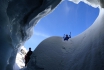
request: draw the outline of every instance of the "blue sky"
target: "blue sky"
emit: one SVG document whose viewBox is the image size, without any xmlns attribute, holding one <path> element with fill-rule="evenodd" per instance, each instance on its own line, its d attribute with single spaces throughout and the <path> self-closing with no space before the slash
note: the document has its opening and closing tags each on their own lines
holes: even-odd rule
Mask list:
<svg viewBox="0 0 104 70">
<path fill-rule="evenodd" d="M 62 38 L 64 34 L 70 34 L 70 32 L 72 33 L 71 36 L 74 37 L 79 34 L 81 33 L 89 27 L 90 27 L 97 17 L 99 13 L 99 9 L 98 8 L 94 8 L 82 2 L 81 2 L 78 4 L 76 4 L 72 2 L 66 0 L 64 1 L 56 7 L 56 9 L 52 12 L 43 18 L 38 22 L 34 28 L 34 33 L 32 37 L 26 42 L 24 46 L 25 46 L 27 50 L 30 46 L 32 49 L 33 50 L 34 50 L 40 42 L 47 38 L 51 36 L 62 36 Z"/>
</svg>

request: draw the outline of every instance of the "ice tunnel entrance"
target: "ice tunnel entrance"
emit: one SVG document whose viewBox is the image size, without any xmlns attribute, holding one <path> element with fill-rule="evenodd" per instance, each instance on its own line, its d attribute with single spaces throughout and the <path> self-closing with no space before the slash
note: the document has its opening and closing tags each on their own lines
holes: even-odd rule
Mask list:
<svg viewBox="0 0 104 70">
<path fill-rule="evenodd" d="M 56 11 L 57 13 L 52 12 L 52 13 L 42 19 L 36 26 L 34 30 L 37 30 L 33 32 L 35 33 L 35 35 L 45 36 L 44 37 L 44 39 L 50 36 L 57 35 L 57 36 L 61 36 L 61 33 L 65 32 L 67 33 L 68 31 L 68 33 L 72 30 L 74 29 L 75 30 L 71 32 L 76 32 L 79 30 L 80 33 L 79 34 L 91 26 L 94 21 L 97 17 L 99 12 L 99 11 L 98 7 L 97 9 L 95 9 L 87 5 L 83 5 L 85 4 L 82 2 L 79 3 L 76 9 L 75 5 L 74 7 L 72 6 L 71 6 L 72 8 L 68 8 L 69 3 L 72 5 L 70 2 L 67 3 L 66 1 L 62 3 L 53 11 Z M 65 7 L 65 10 L 62 11 L 58 8 L 60 7 L 61 9 Z M 73 12 L 74 11 L 74 12 L 74 14 L 69 14 L 70 12 L 73 13 Z M 30 46 L 29 44 L 29 47 L 33 46 L 34 48 L 34 45 L 32 45 Z M 73 38 L 75 36 L 77 36 L 73 34 Z M 74 10 L 73 9 L 73 8 L 77 11 L 75 12 Z M 88 10 L 85 10 L 85 6 L 86 8 Z M 69 11 L 71 10 L 69 9 L 72 9 L 73 11 Z M 80 23 L 85 23 L 83 24 L 78 24 Z M 80 9 L 80 5 L 81 3 L 81 7 Z M 32 39 L 35 40 L 37 38 Z M 82 45 L 81 48 L 83 49 Z M 79 49 L 78 47 L 77 52 Z M 55 14 L 55 16 L 52 15 Z M 73 25 L 70 24 L 74 23 L 73 24 Z M 82 31 L 80 30 L 81 28 L 82 30 Z M 77 33 L 75 34 L 79 35 Z M 79 12 L 80 14 L 77 13 Z M 65 24 L 60 24 L 63 23 Z M 37 40 L 39 39 L 38 37 Z M 34 41 L 32 42 L 35 43 Z M 90 13 L 89 11 L 90 9 Z M 80 19 L 81 17 L 81 21 Z M 37 31 L 37 35 L 36 33 Z M 83 52 L 82 50 L 81 52 Z M 73 58 L 72 60 L 74 60 Z M 59 21 L 61 22 L 58 22 Z M 90 24 L 87 24 L 88 23 Z M 51 24 L 53 25 L 50 25 Z M 86 26 L 83 26 L 84 25 Z M 46 26 L 48 27 L 45 27 Z M 82 27 L 79 27 L 80 26 Z M 39 27 L 41 28 L 38 28 Z M 48 29 L 45 29 L 46 28 Z M 39 32 L 40 31 L 42 32 Z M 58 33 L 60 34 L 57 34 Z"/>
<path fill-rule="evenodd" d="M 74 37 L 79 34 L 81 33 L 91 26 L 94 22 L 98 16 L 99 12 L 99 9 L 97 8 L 91 7 L 90 5 L 83 3 L 85 2 L 81 2 L 78 4 L 76 4 L 70 1 L 64 0 L 66 1 L 64 1 L 58 5 L 56 9 L 54 11 L 43 18 L 37 23 L 34 29 L 34 33 L 32 37 L 25 43 L 25 47 L 28 49 L 30 47 L 32 47 L 33 51 L 35 49 L 40 42 L 47 38 L 51 36 L 61 36 L 62 38 L 63 34 L 70 34 L 71 31 L 72 33 L 72 37 Z"/>
<path fill-rule="evenodd" d="M 58 36 L 55 36 L 48 38 L 40 43 L 36 49 L 35 49 L 30 61 L 28 65 L 27 70 L 36 69 L 36 70 L 40 69 L 45 70 L 43 69 L 48 70 L 103 70 L 104 68 L 104 59 L 103 61 L 104 55 L 104 35 L 103 37 L 104 33 L 103 31 L 104 29 L 104 19 L 103 21 L 104 15 L 104 9 L 102 8 L 100 8 L 100 13 L 96 20 L 94 19 L 95 20 L 94 24 L 87 29 L 87 30 L 80 34 L 75 37 L 71 38 L 68 42 L 64 42 L 61 40 L 62 38 Z M 76 1 L 78 0 L 74 0 L 72 1 Z M 81 14 L 83 13 L 82 11 Z M 89 11 L 91 11 L 90 9 Z M 62 31 L 61 29 L 60 31 Z"/>
<path fill-rule="evenodd" d="M 32 49 L 32 51 L 37 47 L 40 42 L 47 38 L 51 36 L 60 36 L 62 37 L 64 33 L 69 34 L 71 30 L 72 34 L 72 37 L 76 37 L 75 36 L 81 33 L 91 26 L 92 24 L 96 19 L 99 13 L 99 9 L 98 8 L 94 8 L 82 2 L 81 1 L 78 5 L 72 2 L 68 1 L 63 1 L 62 3 L 58 5 L 56 9 L 50 14 L 41 19 L 39 23 L 38 21 L 38 24 L 35 26 L 33 36 L 24 44 L 26 45 L 24 45 L 27 50 L 28 50 L 29 47 L 33 48 Z M 25 54 L 21 54 L 21 51 L 19 51 L 17 55 L 16 61 L 17 61 L 18 66 L 22 68 L 23 66 L 24 68 L 24 59 L 23 59 Z M 23 61 L 22 62 L 22 63 L 18 61 L 19 60 Z M 25 49 L 24 51 L 26 52 Z M 22 55 L 22 59 L 21 57 Z M 23 50 L 23 47 L 22 48 Z"/>
</svg>

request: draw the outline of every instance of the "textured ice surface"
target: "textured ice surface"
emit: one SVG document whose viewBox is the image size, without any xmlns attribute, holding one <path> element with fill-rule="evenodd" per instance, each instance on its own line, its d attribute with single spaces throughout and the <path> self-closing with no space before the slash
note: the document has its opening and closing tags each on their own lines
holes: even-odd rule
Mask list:
<svg viewBox="0 0 104 70">
<path fill-rule="evenodd" d="M 64 41 L 63 42 L 62 37 L 52 37 L 48 38 L 40 43 L 34 51 L 34 52 L 31 57 L 31 59 L 28 65 L 26 70 L 104 70 L 104 30 L 103 32 L 104 28 L 104 8 L 99 7 L 100 11 L 100 12 L 97 18 L 93 24 L 85 31 L 77 36 L 73 38 L 69 39 L 69 41 Z M 93 5 L 95 1 L 93 0 L 91 0 L 93 3 Z M 102 3 L 103 5 L 104 3 L 104 2 Z M 74 1 L 76 0 L 72 0 Z M 99 0 L 95 0 L 97 1 Z"/>
<path fill-rule="evenodd" d="M 70 0 L 68 1 L 73 1 L 75 3 L 79 3 L 81 1 L 86 3 L 94 7 L 100 7 L 104 8 L 104 0 Z"/>
<path fill-rule="evenodd" d="M 16 57 L 16 62 L 15 60 L 16 64 L 20 67 L 18 68 L 21 68 L 25 67 L 25 59 L 24 59 L 27 52 L 26 48 L 23 46 L 20 48 L 20 51 L 19 49 Z"/>
<path fill-rule="evenodd" d="M 14 66 L 13 65 L 13 70 L 18 70 L 24 67 L 25 67 L 25 59 L 24 58 L 27 52 L 26 48 L 23 46 L 21 46 L 17 53 L 17 54 Z"/>
<path fill-rule="evenodd" d="M 30 38 L 32 34 L 33 27 L 39 20 L 41 18 L 53 10 L 58 4 L 62 0 L 0 0 L 0 33 L 1 31 L 0 38 L 0 70 L 13 70 L 13 66 L 15 62 L 16 55 L 19 47 L 24 44 L 24 42 Z"/>
</svg>

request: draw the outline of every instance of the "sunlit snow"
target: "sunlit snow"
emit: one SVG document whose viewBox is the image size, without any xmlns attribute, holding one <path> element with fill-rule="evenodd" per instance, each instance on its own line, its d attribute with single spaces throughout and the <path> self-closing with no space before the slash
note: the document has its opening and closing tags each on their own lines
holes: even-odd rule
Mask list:
<svg viewBox="0 0 104 70">
<path fill-rule="evenodd" d="M 26 69 L 23 70 L 104 70 L 104 28 L 104 0 L 69 0 L 77 3 L 81 1 L 82 1 L 85 3 L 94 7 L 98 7 L 100 10 L 100 11 L 99 15 L 95 21 L 92 26 L 91 26 L 85 31 L 79 35 L 73 38 L 69 39 L 69 41 L 63 41 L 62 37 L 55 37 L 57 36 L 51 37 L 43 41 L 39 44 L 31 57 L 31 59 Z M 32 33 L 33 26 L 44 16 L 49 13 L 59 4 L 61 0 L 20 0 L 22 1 L 14 0 L 5 0 L 0 2 L 0 33 L 1 31 L 0 38 L 0 70 L 13 70 L 13 66 L 14 66 L 17 53 L 20 46 L 24 44 L 26 40 L 27 40 L 31 37 Z M 32 23 L 29 22 L 31 21 Z M 33 22 L 34 20 L 34 24 Z"/>
</svg>

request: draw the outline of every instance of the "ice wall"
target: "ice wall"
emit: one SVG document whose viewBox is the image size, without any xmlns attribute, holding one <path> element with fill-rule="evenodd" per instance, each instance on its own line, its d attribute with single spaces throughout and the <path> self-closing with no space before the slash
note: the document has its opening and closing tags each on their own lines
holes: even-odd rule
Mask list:
<svg viewBox="0 0 104 70">
<path fill-rule="evenodd" d="M 104 70 L 104 30 L 103 32 L 104 28 L 104 0 L 70 0 L 76 3 L 82 1 L 86 3 L 95 7 L 95 3 L 97 8 L 98 6 L 100 11 L 100 12 L 96 20 L 95 21 L 87 30 L 75 37 L 70 39 L 69 40 L 68 42 L 62 41 L 62 37 L 51 37 L 47 39 L 40 43 L 34 51 L 34 53 L 32 54 L 30 62 L 29 62 L 26 70 Z"/>
<path fill-rule="evenodd" d="M 24 44 L 25 41 L 31 37 L 32 33 L 33 26 L 38 22 L 40 18 L 41 18 L 53 10 L 58 4 L 61 0 L 0 0 L 0 33 L 1 31 L 0 38 L 0 70 L 11 70 L 13 69 L 13 65 L 15 61 L 16 54 L 18 50 L 19 47 Z"/>
</svg>

